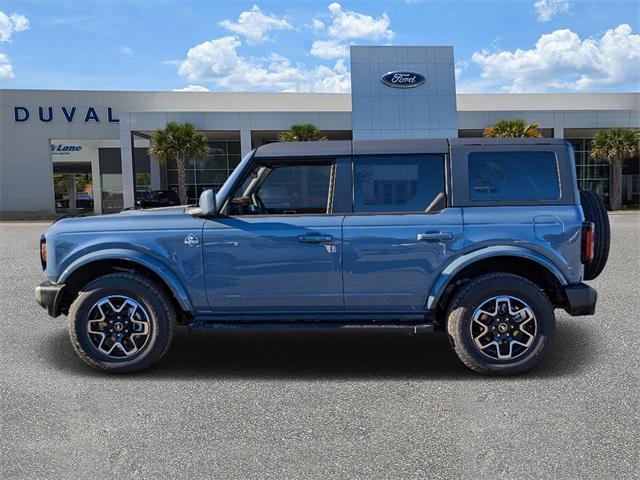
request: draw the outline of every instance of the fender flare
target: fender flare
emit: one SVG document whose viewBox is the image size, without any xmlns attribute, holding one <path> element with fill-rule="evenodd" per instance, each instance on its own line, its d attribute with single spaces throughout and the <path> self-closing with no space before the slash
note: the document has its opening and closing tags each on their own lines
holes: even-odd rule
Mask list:
<svg viewBox="0 0 640 480">
<path fill-rule="evenodd" d="M 109 249 L 93 252 L 76 259 L 64 269 L 58 280 L 58 283 L 64 284 L 71 275 L 79 268 L 94 262 L 113 259 L 114 260 L 123 260 L 138 264 L 149 269 L 159 276 L 171 291 L 183 310 L 193 312 L 194 310 L 189 296 L 182 283 L 171 269 L 166 266 L 162 261 L 138 251 L 125 249 Z"/>
<path fill-rule="evenodd" d="M 527 248 L 516 246 L 491 246 L 470 252 L 457 258 L 453 261 L 439 274 L 430 291 L 427 301 L 427 309 L 431 310 L 435 308 L 448 284 L 459 272 L 473 263 L 493 257 L 497 257 L 510 256 L 524 258 L 534 261 L 547 270 L 556 278 L 560 285 L 567 285 L 568 282 L 565 276 L 556 264 L 541 254 Z"/>
</svg>

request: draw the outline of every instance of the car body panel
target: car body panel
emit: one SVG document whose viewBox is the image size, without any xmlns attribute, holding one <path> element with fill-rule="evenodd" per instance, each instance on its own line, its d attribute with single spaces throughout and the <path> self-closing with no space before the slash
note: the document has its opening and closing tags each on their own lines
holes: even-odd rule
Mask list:
<svg viewBox="0 0 640 480">
<path fill-rule="evenodd" d="M 517 246 L 536 253 L 546 259 L 560 271 L 567 284 L 581 281 L 583 268 L 580 258 L 581 228 L 584 217 L 580 206 L 572 205 L 546 205 L 544 206 L 510 206 L 468 207 L 463 209 L 465 236 L 465 244 L 464 253 L 492 246 Z"/>
<path fill-rule="evenodd" d="M 207 293 L 211 309 L 228 312 L 248 312 L 281 307 L 285 310 L 328 309 L 343 310 L 343 300 L 341 264 L 342 247 L 341 236 L 342 215 L 249 215 L 240 217 L 222 216 L 207 221 L 204 227 L 204 259 Z"/>
<path fill-rule="evenodd" d="M 120 214 L 83 218 L 64 219 L 52 225 L 46 234 L 49 256 L 45 275 L 52 281 L 63 284 L 76 269 L 91 262 L 108 259 L 120 259 L 139 263 L 153 270 L 170 285 L 180 301 L 195 311 L 208 308 L 204 283 L 201 242 L 203 219 L 186 214 L 183 207 L 140 211 L 128 211 Z M 197 244 L 187 245 L 184 240 L 190 235 L 199 240 Z"/>
<path fill-rule="evenodd" d="M 347 309 L 387 309 L 407 312 L 424 309 L 426 299 L 431 285 L 437 276 L 441 264 L 447 263 L 462 251 L 464 245 L 461 208 L 446 208 L 440 212 L 432 214 L 353 214 L 346 216 L 343 224 L 344 258 L 344 281 L 345 305 Z M 418 236 L 432 233 L 450 234 L 451 239 L 418 240 Z"/>
</svg>

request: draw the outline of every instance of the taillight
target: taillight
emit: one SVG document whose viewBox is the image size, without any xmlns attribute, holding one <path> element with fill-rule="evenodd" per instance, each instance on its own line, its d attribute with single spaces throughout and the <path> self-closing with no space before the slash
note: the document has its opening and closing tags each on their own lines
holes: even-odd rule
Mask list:
<svg viewBox="0 0 640 480">
<path fill-rule="evenodd" d="M 46 238 L 42 235 L 40 242 L 40 257 L 43 270 L 45 270 L 47 265 L 47 249 Z"/>
<path fill-rule="evenodd" d="M 582 229 L 581 254 L 581 262 L 584 264 L 588 263 L 592 261 L 594 257 L 594 242 L 595 226 L 593 222 L 583 222 Z"/>
</svg>

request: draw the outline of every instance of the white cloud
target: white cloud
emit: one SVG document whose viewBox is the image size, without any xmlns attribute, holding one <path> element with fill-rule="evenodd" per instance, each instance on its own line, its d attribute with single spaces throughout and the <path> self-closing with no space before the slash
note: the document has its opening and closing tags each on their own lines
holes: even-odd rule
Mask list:
<svg viewBox="0 0 640 480">
<path fill-rule="evenodd" d="M 324 59 L 331 59 L 344 58 L 349 55 L 349 49 L 348 45 L 339 42 L 338 40 L 331 39 L 329 40 L 320 40 L 314 41 L 309 53 L 313 56 Z"/>
<path fill-rule="evenodd" d="M 632 33 L 631 27 L 627 24 L 621 24 L 615 28 L 608 30 L 599 38 L 589 38 L 581 39 L 579 35 L 568 29 L 558 30 L 540 37 L 533 48 L 528 50 L 502 51 L 491 53 L 487 51 L 473 53 L 472 61 L 481 68 L 481 77 L 486 88 L 498 87 L 507 92 L 544 91 L 552 89 L 580 91 L 597 88 L 640 84 L 640 35 Z"/>
<path fill-rule="evenodd" d="M 325 27 L 325 23 L 320 20 L 316 18 L 314 18 L 311 23 L 310 28 L 315 31 L 320 31 L 324 29 Z"/>
<path fill-rule="evenodd" d="M 372 40 L 385 40 L 390 41 L 395 33 L 389 29 L 390 21 L 388 14 L 384 13 L 377 19 L 369 15 L 352 11 L 344 11 L 339 3 L 334 2 L 328 6 L 329 14 L 329 20 L 327 24 L 314 17 L 311 29 L 317 32 L 324 32 L 326 38 L 314 41 L 309 52 L 310 55 L 324 59 L 346 58 L 349 54 L 349 43 L 353 40 L 359 39 Z"/>
<path fill-rule="evenodd" d="M 203 79 L 207 79 L 222 75 L 236 67 L 240 60 L 235 50 L 242 44 L 239 38 L 234 36 L 226 36 L 216 39 L 206 41 L 188 50 L 186 59 L 182 61 L 178 70 L 179 75 L 184 77 L 191 81 L 197 81 Z"/>
<path fill-rule="evenodd" d="M 545 22 L 550 20 L 558 14 L 570 12 L 571 4 L 569 0 L 537 0 L 534 4 L 534 9 L 538 16 L 538 20 Z"/>
<path fill-rule="evenodd" d="M 464 60 L 462 60 L 455 63 L 455 65 L 454 72 L 456 81 L 458 81 L 463 72 L 468 68 L 468 62 Z"/>
<path fill-rule="evenodd" d="M 15 13 L 8 15 L 1 11 L 0 12 L 0 43 L 10 42 L 13 34 L 17 32 L 21 32 L 29 29 L 29 20 L 23 15 Z"/>
<path fill-rule="evenodd" d="M 207 87 L 199 85 L 193 85 L 191 84 L 186 87 L 175 89 L 172 90 L 175 92 L 208 92 L 210 91 Z"/>
<path fill-rule="evenodd" d="M 15 77 L 12 66 L 6 54 L 0 52 L 0 80 L 6 79 L 10 79 Z"/>
<path fill-rule="evenodd" d="M 284 17 L 279 18 L 272 14 L 264 14 L 257 5 L 254 5 L 250 11 L 241 12 L 236 23 L 224 19 L 218 24 L 233 33 L 241 35 L 245 37 L 249 45 L 255 45 L 263 43 L 269 39 L 267 33 L 273 30 L 290 30 L 293 28 Z"/>
<path fill-rule="evenodd" d="M 127 46 L 122 46 L 117 49 L 118 53 L 120 53 L 124 55 L 129 56 L 133 55 L 134 53 L 133 49 Z"/>
<path fill-rule="evenodd" d="M 237 51 L 241 44 L 238 37 L 228 36 L 204 42 L 190 49 L 179 67 L 178 73 L 190 81 L 207 81 L 222 89 L 236 91 L 258 90 L 296 92 L 347 92 L 350 87 L 350 76 L 343 59 L 338 60 L 332 68 L 324 65 L 309 68 L 303 64 L 293 64 L 286 58 L 278 54 L 257 58 L 240 56 Z"/>
<path fill-rule="evenodd" d="M 343 11 L 342 6 L 335 2 L 330 4 L 328 8 L 331 16 L 331 22 L 327 30 L 329 36 L 335 39 L 342 40 L 367 39 L 368 40 L 391 40 L 395 33 L 389 29 L 390 19 L 387 13 L 383 13 L 378 19 L 373 18 L 372 16 L 352 11 Z"/>
</svg>

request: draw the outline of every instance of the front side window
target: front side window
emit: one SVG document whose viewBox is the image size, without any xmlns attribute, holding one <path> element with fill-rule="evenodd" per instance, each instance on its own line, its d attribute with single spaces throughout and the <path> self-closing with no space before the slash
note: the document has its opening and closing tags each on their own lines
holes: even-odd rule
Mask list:
<svg viewBox="0 0 640 480">
<path fill-rule="evenodd" d="M 231 197 L 228 207 L 228 215 L 251 215 L 322 214 L 330 213 L 330 187 L 333 169 L 331 163 L 294 164 L 288 162 L 283 164 L 256 165 Z"/>
<path fill-rule="evenodd" d="M 508 152 L 471 152 L 468 157 L 469 185 L 470 198 L 474 201 L 518 201 L 541 200 L 558 200 L 560 196 L 559 176 L 557 159 L 553 152 L 531 151 L 526 152 L 510 151 Z"/>
<path fill-rule="evenodd" d="M 354 212 L 370 213 L 381 212 L 410 212 L 422 213 L 438 195 L 444 192 L 444 157 L 440 155 L 388 155 L 386 156 L 358 157 L 354 158 Z"/>
</svg>

